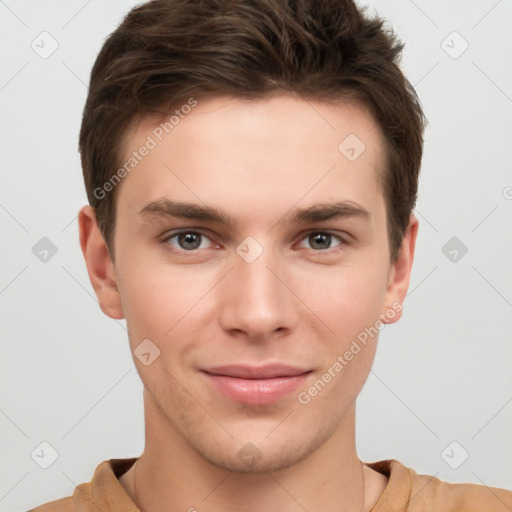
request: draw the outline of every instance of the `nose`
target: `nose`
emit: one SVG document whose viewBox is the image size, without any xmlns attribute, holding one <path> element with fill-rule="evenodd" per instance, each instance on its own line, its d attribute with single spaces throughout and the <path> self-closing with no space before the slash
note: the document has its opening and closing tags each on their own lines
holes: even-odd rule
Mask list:
<svg viewBox="0 0 512 512">
<path fill-rule="evenodd" d="M 233 267 L 222 286 L 220 303 L 221 307 L 219 322 L 224 331 L 239 337 L 245 337 L 251 340 L 261 342 L 273 337 L 292 331 L 297 324 L 300 317 L 301 302 L 293 292 L 294 284 L 290 272 L 285 271 L 285 262 L 279 260 L 279 255 L 274 254 L 269 250 L 265 250 L 258 258 L 250 263 L 234 253 Z"/>
</svg>

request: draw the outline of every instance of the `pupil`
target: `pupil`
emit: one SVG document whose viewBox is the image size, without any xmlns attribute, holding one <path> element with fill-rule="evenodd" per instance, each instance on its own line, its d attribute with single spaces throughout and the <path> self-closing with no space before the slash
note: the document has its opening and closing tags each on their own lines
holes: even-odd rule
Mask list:
<svg viewBox="0 0 512 512">
<path fill-rule="evenodd" d="M 321 247 L 316 247 L 317 248 L 328 248 L 330 244 L 331 236 L 332 235 L 324 233 L 326 234 L 319 233 L 321 234 L 316 234 L 310 236 L 313 241 L 312 245 L 315 249 L 315 243 L 316 245 L 318 240 L 320 243 Z"/>
<path fill-rule="evenodd" d="M 180 236 L 180 244 L 182 248 L 190 250 L 192 249 L 196 249 L 200 244 L 200 236 L 199 234 L 191 233 L 185 233 Z"/>
</svg>

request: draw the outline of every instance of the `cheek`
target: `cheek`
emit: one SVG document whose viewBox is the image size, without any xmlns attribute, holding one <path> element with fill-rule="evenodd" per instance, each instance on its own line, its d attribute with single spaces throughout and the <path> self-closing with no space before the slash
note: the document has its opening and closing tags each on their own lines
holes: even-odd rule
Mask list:
<svg viewBox="0 0 512 512">
<path fill-rule="evenodd" d="M 206 268 L 203 273 L 197 268 L 193 271 L 189 269 L 155 261 L 149 265 L 138 260 L 134 259 L 124 263 L 124 271 L 119 272 L 119 286 L 126 320 L 129 327 L 133 345 L 143 338 L 154 339 L 163 349 L 171 338 L 195 328 L 194 324 L 201 321 L 204 299 L 212 285 L 212 277 Z"/>
<path fill-rule="evenodd" d="M 322 366 L 318 372 L 317 379 L 305 392 L 300 403 L 315 402 L 314 409 L 336 405 L 335 409 L 340 415 L 359 394 L 370 372 L 375 356 L 379 332 L 382 325 L 379 321 L 380 308 L 383 294 L 381 289 L 375 288 L 375 281 L 365 286 L 365 279 L 358 279 L 352 273 L 351 276 L 337 281 L 338 287 L 327 294 L 315 294 L 312 298 L 319 316 L 335 334 L 331 334 L 319 347 L 323 351 Z M 322 310 L 320 304 L 324 305 Z"/>
<path fill-rule="evenodd" d="M 365 264 L 341 266 L 337 268 L 332 267 L 313 277 L 304 275 L 301 280 L 303 297 L 307 297 L 305 302 L 309 307 L 333 332 L 329 333 L 337 340 L 338 348 L 342 348 L 348 342 L 359 334 L 362 330 L 373 325 L 379 318 L 386 290 L 386 270 L 381 263 L 376 262 L 372 265 Z"/>
</svg>

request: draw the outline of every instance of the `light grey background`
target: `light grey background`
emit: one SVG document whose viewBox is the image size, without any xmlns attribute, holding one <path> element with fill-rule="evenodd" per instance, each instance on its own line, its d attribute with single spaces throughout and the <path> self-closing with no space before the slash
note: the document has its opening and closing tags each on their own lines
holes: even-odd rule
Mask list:
<svg viewBox="0 0 512 512">
<path fill-rule="evenodd" d="M 360 457 L 367 462 L 393 457 L 414 470 L 454 482 L 474 482 L 512 489 L 512 349 L 510 323 L 512 312 L 512 59 L 512 3 L 508 0 L 451 1 L 374 0 L 361 2 L 389 19 L 397 34 L 407 42 L 402 65 L 421 98 L 429 123 L 417 210 L 420 226 L 415 264 L 403 319 L 382 331 L 374 369 L 359 399 L 357 442 Z M 98 307 L 79 248 L 76 214 L 86 201 L 77 149 L 77 139 L 90 70 L 105 37 L 117 26 L 134 1 L 70 1 L 0 0 L 0 135 L 2 143 L 0 203 L 1 241 L 0 294 L 1 355 L 0 360 L 0 511 L 20 511 L 71 494 L 78 483 L 89 481 L 97 465 L 105 459 L 138 456 L 144 449 L 142 387 L 129 351 L 125 323 L 106 318 Z M 49 469 L 42 469 L 30 456 L 46 440 L 59 454 Z M 32 253 L 33 246 L 47 236 L 58 250 L 45 264 Z M 469 249 L 464 256 L 457 246 L 441 249 L 454 236 Z M 39 55 L 52 49 L 52 38 L 59 46 L 47 59 Z"/>
</svg>

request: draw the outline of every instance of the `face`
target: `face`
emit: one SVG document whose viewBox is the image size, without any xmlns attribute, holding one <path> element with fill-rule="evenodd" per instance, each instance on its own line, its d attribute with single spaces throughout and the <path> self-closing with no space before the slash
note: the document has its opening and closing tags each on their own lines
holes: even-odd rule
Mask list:
<svg viewBox="0 0 512 512">
<path fill-rule="evenodd" d="M 268 471 L 288 466 L 306 457 L 340 429 L 367 377 L 373 362 L 379 328 L 399 318 L 414 251 L 415 224 L 410 225 L 399 260 L 392 265 L 389 255 L 385 202 L 377 175 L 384 170 L 383 138 L 366 110 L 356 105 L 310 103 L 289 94 L 251 101 L 222 96 L 201 101 L 167 134 L 153 118 L 145 118 L 127 133 L 126 159 L 151 139 L 155 144 L 118 186 L 114 265 L 91 251 L 87 257 L 85 229 L 81 236 L 90 274 L 104 312 L 115 318 L 126 318 L 134 361 L 152 406 L 146 408 L 146 423 L 159 422 L 162 431 L 173 432 L 210 462 L 237 471 L 247 470 L 242 453 L 254 454 L 251 471 Z M 259 368 L 282 363 L 296 370 L 275 370 L 280 378 L 244 379 L 218 367 L 229 365 Z M 105 268 L 94 278 L 95 266 Z M 98 236 L 96 248 L 104 242 Z"/>
</svg>

